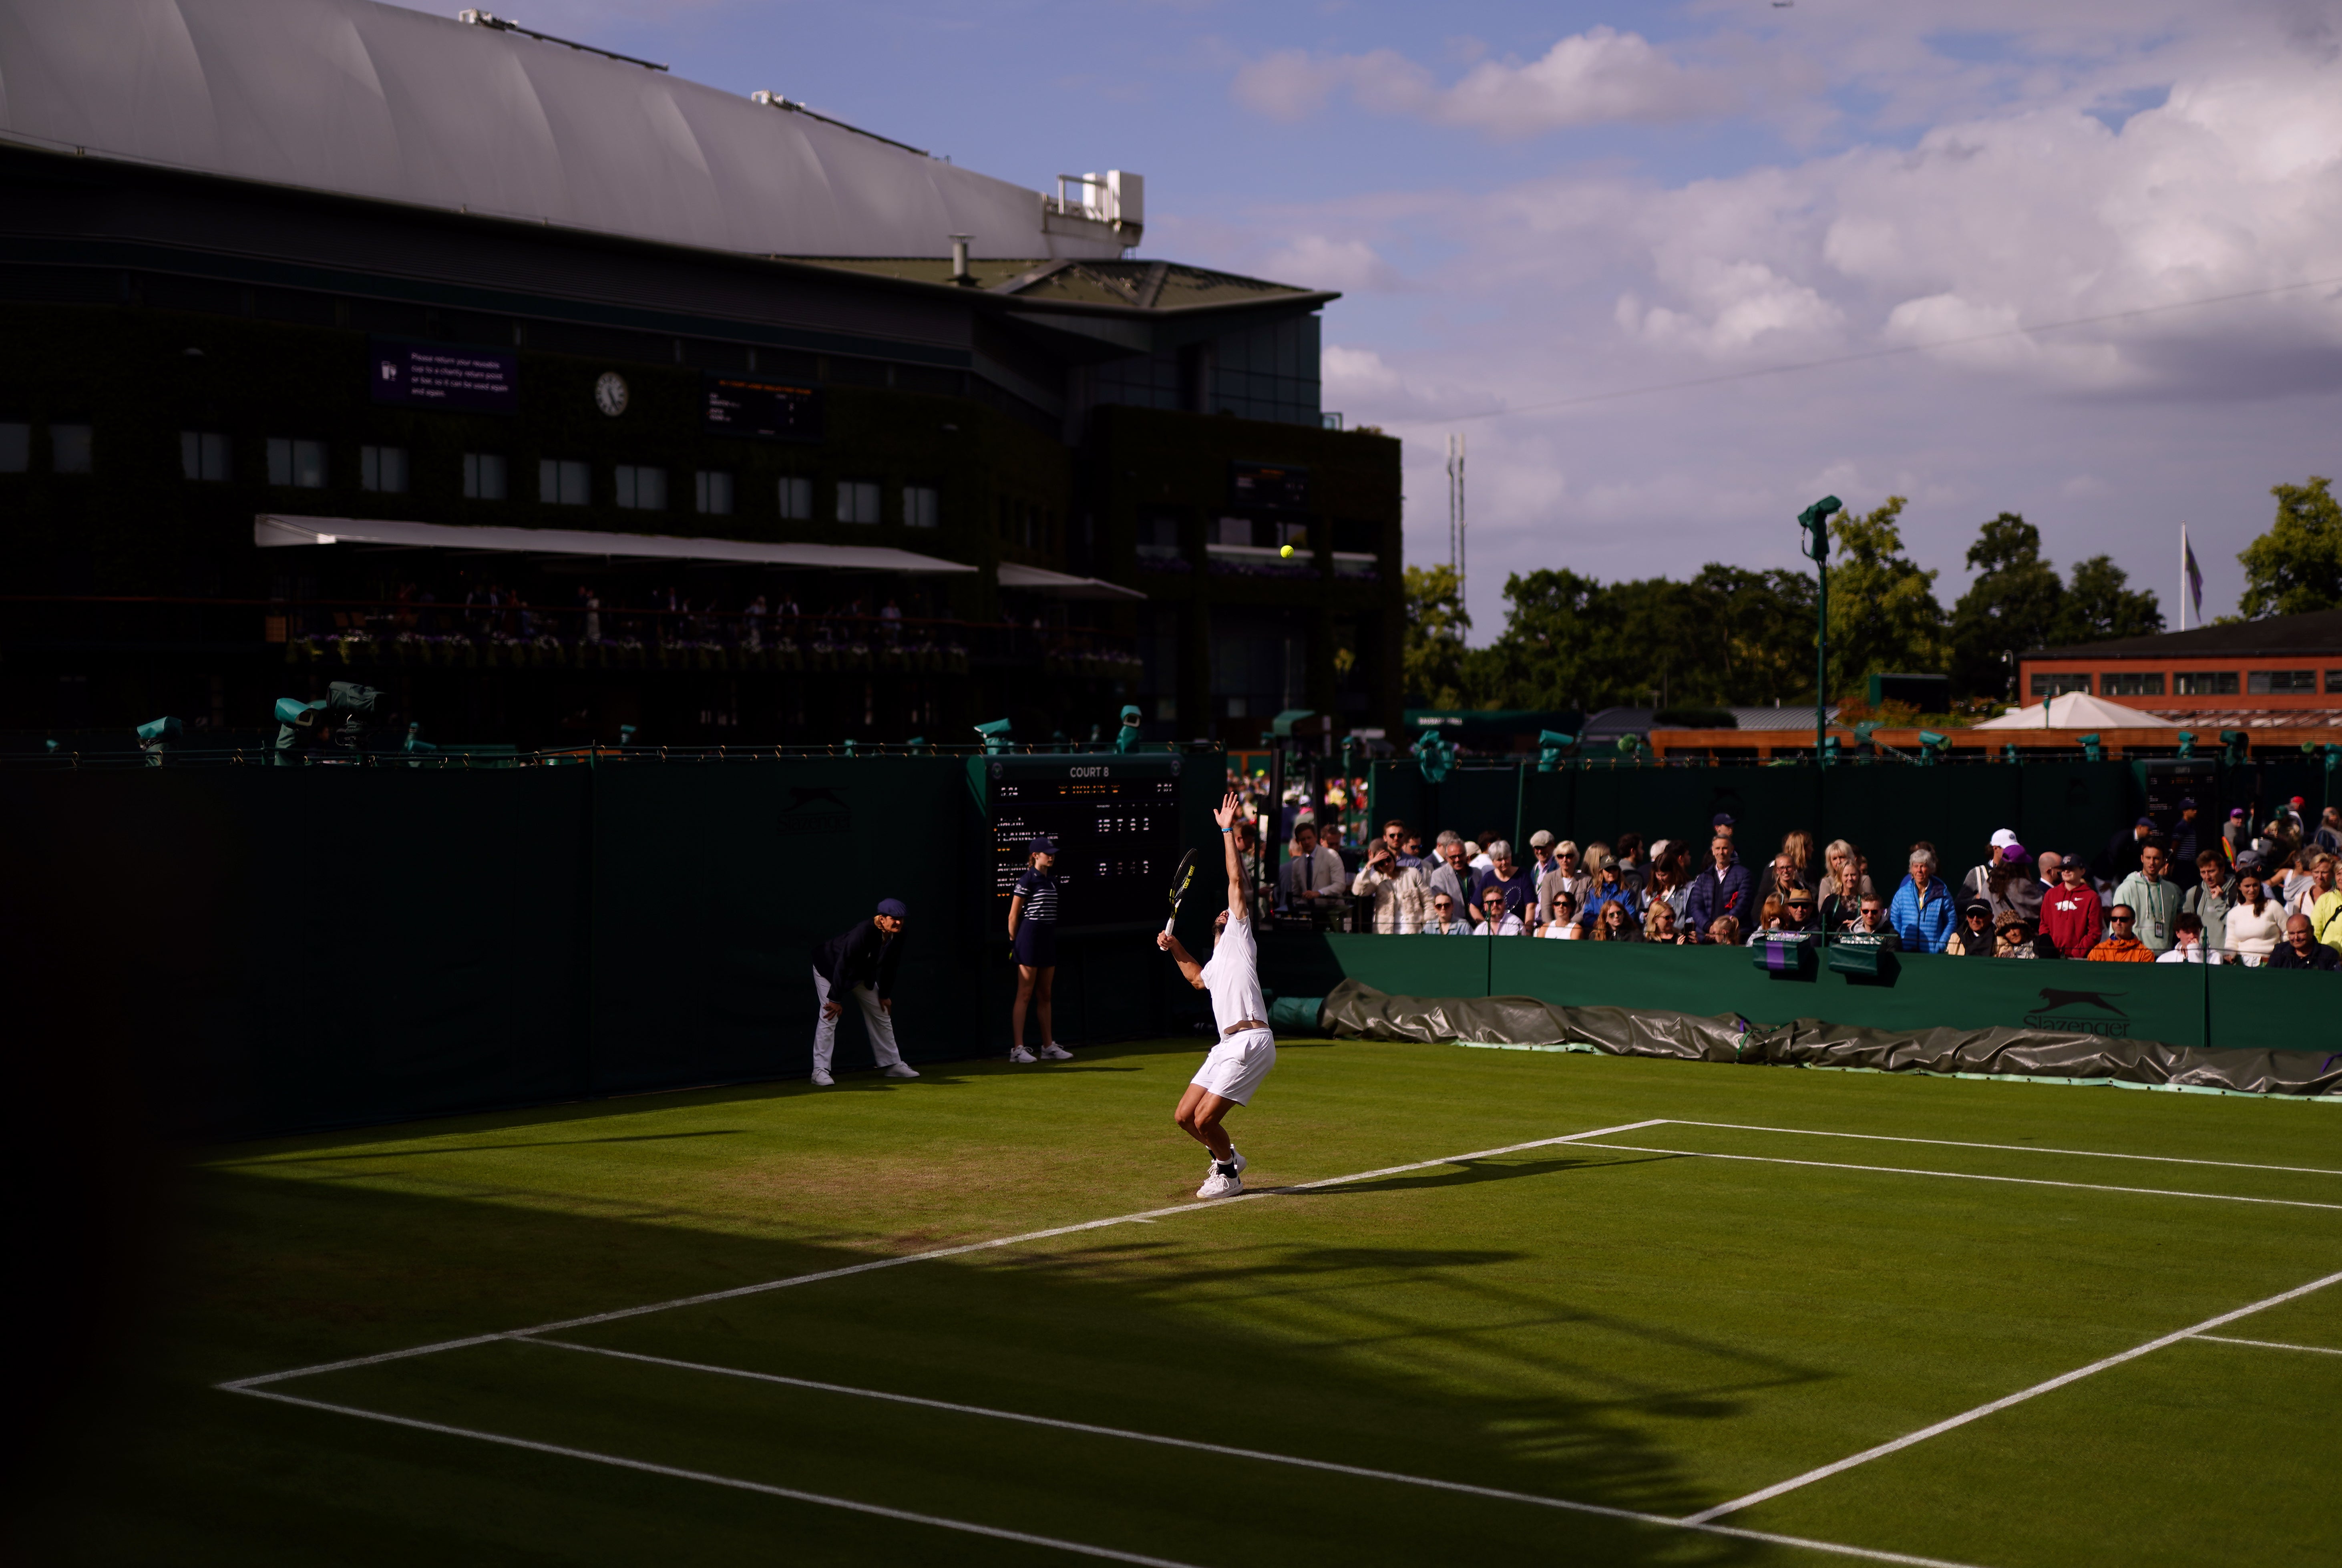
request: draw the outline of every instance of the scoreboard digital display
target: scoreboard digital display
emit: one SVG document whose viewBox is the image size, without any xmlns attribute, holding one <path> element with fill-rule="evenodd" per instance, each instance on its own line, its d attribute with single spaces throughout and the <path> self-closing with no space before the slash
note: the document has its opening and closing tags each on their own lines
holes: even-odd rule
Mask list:
<svg viewBox="0 0 2342 1568">
<path fill-rule="evenodd" d="M 987 759 L 985 796 L 990 834 L 991 875 L 990 934 L 1005 936 L 1007 907 L 1016 883 L 1027 866 L 1031 840 L 1046 835 L 1057 844 L 1055 871 L 1060 882 L 1059 928 L 1066 931 L 1159 924 L 1166 915 L 1170 877 L 1184 850 L 1179 823 L 1179 755 L 1085 755 Z"/>
<path fill-rule="evenodd" d="M 823 398 L 817 387 L 710 375 L 705 379 L 704 425 L 708 434 L 784 440 L 820 440 L 824 434 Z"/>
</svg>

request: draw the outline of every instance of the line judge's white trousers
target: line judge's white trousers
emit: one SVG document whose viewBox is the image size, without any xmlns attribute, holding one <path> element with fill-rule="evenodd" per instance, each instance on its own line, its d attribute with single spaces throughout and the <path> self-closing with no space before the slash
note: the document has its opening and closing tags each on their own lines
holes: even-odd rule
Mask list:
<svg viewBox="0 0 2342 1568">
<path fill-rule="evenodd" d="M 889 1014 L 881 1006 L 874 986 L 868 984 L 849 987 L 851 994 L 859 1002 L 870 1037 L 876 1064 L 882 1068 L 899 1064 L 903 1059 L 894 1035 Z M 816 1026 L 813 1047 L 813 1069 L 817 1072 L 830 1072 L 839 1022 L 843 1014 L 833 1017 L 825 1011 L 830 997 L 829 983 L 816 966 L 812 972 L 816 998 Z"/>
</svg>

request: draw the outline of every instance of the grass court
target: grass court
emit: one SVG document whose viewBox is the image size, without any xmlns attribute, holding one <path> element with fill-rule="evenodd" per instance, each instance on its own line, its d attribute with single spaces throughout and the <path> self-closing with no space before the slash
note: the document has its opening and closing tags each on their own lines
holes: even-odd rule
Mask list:
<svg viewBox="0 0 2342 1568">
<path fill-rule="evenodd" d="M 1290 1041 L 1256 1104 L 1231 1117 L 1253 1197 L 1196 1203 L 1206 1157 L 1168 1123 L 1201 1043 L 1172 1041 L 1085 1049 L 1071 1064 L 941 1064 L 911 1084 L 852 1074 L 829 1092 L 796 1083 L 569 1106 L 215 1149 L 190 1173 L 142 1367 L 64 1455 L 32 1545 L 42 1562 L 1040 1563 L 1101 1560 L 1229 1568 L 1316 1563 L 2325 1564 L 2342 1557 L 2342 1108 L 2308 1104 L 1431 1046 Z"/>
</svg>

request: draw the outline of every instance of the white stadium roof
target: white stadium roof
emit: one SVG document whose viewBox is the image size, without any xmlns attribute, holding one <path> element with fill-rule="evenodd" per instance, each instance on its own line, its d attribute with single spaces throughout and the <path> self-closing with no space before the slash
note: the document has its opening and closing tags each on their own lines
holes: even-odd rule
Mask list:
<svg viewBox="0 0 2342 1568">
<path fill-rule="evenodd" d="M 1045 215 L 1040 194 L 825 121 L 563 44 L 366 0 L 0 0 L 0 143 L 716 251 L 774 256 L 918 256 L 944 255 L 951 234 L 970 235 L 975 257 L 1108 259 L 1123 255 L 1123 232 L 1076 215 Z"/>
</svg>

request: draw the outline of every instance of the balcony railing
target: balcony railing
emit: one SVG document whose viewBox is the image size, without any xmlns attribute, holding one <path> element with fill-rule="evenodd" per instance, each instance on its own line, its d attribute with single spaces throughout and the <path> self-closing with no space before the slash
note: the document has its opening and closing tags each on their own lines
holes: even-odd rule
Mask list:
<svg viewBox="0 0 2342 1568">
<path fill-rule="evenodd" d="M 682 669 L 961 674 L 978 667 L 1034 666 L 1061 675 L 1136 680 L 1143 669 L 1131 639 L 1091 629 L 866 614 L 753 614 L 741 610 L 536 605 L 525 603 L 4 596 L 10 607 L 8 643 L 22 649 L 45 645 L 87 651 L 280 649 L 286 663 L 373 668 L 459 668 Z"/>
</svg>

